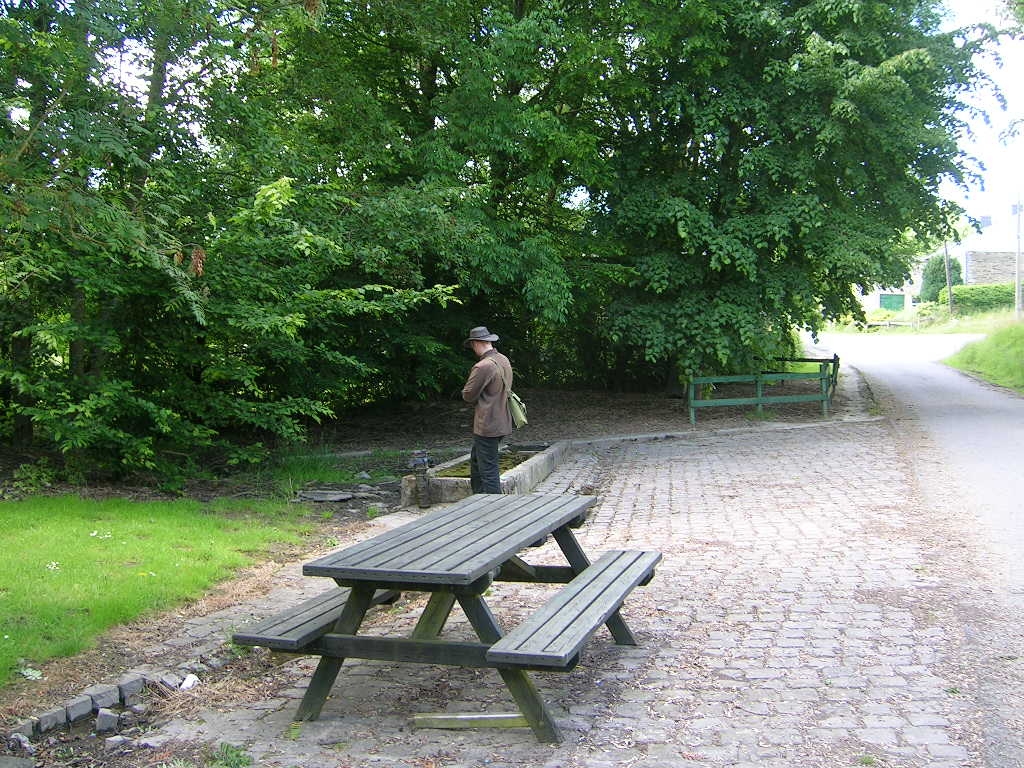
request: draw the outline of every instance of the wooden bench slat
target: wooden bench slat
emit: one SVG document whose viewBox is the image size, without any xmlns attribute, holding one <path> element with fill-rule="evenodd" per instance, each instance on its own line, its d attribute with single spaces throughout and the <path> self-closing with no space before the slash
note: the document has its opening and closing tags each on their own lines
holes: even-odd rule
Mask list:
<svg viewBox="0 0 1024 768">
<path fill-rule="evenodd" d="M 300 650 L 331 630 L 340 615 L 350 593 L 350 589 L 334 588 L 306 600 L 295 607 L 269 617 L 250 627 L 235 632 L 232 639 L 236 644 L 266 647 L 276 650 L 293 651 Z M 374 596 L 374 605 L 394 598 L 395 593 L 380 589 Z"/>
<path fill-rule="evenodd" d="M 649 578 L 662 553 L 651 551 L 620 551 L 609 551 L 569 583 L 521 625 L 493 645 L 487 655 L 488 661 L 522 666 L 526 665 L 566 669 L 592 633 L 618 609 L 632 589 Z"/>
</svg>

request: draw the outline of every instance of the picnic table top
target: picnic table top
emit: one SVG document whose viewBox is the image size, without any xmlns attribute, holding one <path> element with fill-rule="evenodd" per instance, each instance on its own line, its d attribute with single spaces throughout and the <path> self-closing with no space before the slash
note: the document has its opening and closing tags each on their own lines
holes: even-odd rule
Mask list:
<svg viewBox="0 0 1024 768">
<path fill-rule="evenodd" d="M 306 563 L 303 567 L 304 575 L 331 577 L 342 583 L 369 583 L 382 586 L 416 584 L 441 587 L 469 585 L 491 573 L 524 548 L 581 517 L 598 499 L 593 496 L 526 494 L 518 495 L 478 494 L 427 514 L 399 527 L 370 539 Z"/>
</svg>

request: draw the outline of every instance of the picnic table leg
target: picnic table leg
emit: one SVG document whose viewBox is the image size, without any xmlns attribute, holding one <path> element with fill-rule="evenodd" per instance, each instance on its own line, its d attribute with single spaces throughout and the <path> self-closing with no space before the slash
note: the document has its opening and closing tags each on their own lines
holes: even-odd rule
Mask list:
<svg viewBox="0 0 1024 768">
<path fill-rule="evenodd" d="M 438 637 L 446 622 L 455 603 L 455 595 L 450 592 L 433 592 L 411 635 L 412 639 L 432 639 Z"/>
<path fill-rule="evenodd" d="M 560 743 L 562 739 L 558 727 L 539 694 L 533 682 L 524 670 L 516 669 L 498 669 L 499 673 L 538 740 L 549 743 Z M 503 634 L 495 618 L 487 605 L 479 595 L 459 595 L 458 600 L 460 605 L 481 641 L 490 644 L 497 642 Z"/>
<path fill-rule="evenodd" d="M 590 564 L 590 560 L 580 546 L 571 529 L 564 527 L 553 532 L 555 539 L 570 565 L 577 575 L 583 572 Z M 605 624 L 617 644 L 624 645 L 637 645 L 637 641 L 621 616 L 618 609 L 610 615 Z"/>
<path fill-rule="evenodd" d="M 343 663 L 343 658 L 322 656 L 297 711 L 295 717 L 296 721 L 317 720 L 323 705 L 327 698 Z M 372 603 L 376 588 L 362 585 L 358 585 L 351 588 L 350 594 L 332 631 L 339 634 L 355 634 Z"/>
</svg>

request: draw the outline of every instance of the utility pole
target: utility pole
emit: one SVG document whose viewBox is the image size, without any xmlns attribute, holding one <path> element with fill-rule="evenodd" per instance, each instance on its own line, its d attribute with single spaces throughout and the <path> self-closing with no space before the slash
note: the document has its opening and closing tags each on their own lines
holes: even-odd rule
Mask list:
<svg viewBox="0 0 1024 768">
<path fill-rule="evenodd" d="M 1016 250 L 1015 271 L 1014 289 L 1015 305 L 1015 320 L 1020 321 L 1022 317 L 1021 269 L 1021 206 L 1020 197 L 1018 194 L 1018 202 L 1014 207 L 1014 213 L 1016 214 L 1017 232 Z"/>
</svg>

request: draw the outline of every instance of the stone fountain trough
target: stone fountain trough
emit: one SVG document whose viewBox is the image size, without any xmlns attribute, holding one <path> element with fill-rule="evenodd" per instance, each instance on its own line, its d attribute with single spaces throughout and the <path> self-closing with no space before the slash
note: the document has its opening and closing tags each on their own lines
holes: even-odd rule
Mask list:
<svg viewBox="0 0 1024 768">
<path fill-rule="evenodd" d="M 505 450 L 533 455 L 501 474 L 501 489 L 504 494 L 525 494 L 530 492 L 551 473 L 564 456 L 570 445 L 566 440 L 549 444 L 509 444 Z M 429 502 L 423 503 L 417 490 L 417 475 L 406 475 L 401 479 L 401 506 L 426 506 L 437 503 L 450 503 L 472 495 L 469 477 L 456 477 L 438 476 L 444 471 L 469 461 L 469 453 L 426 470 L 426 485 Z"/>
</svg>

